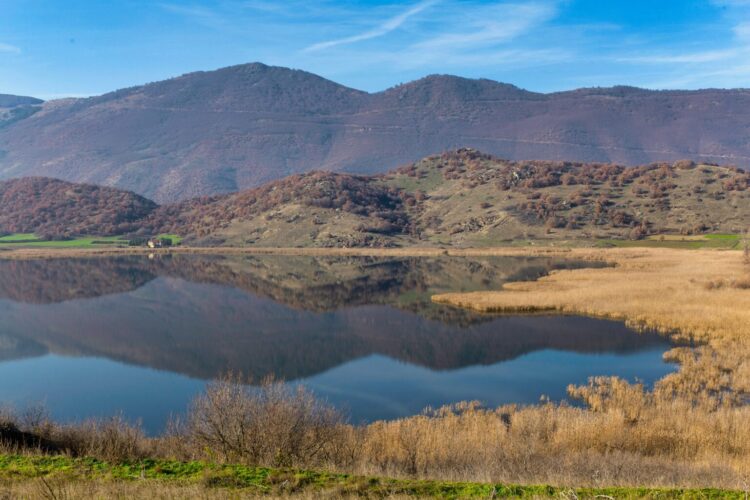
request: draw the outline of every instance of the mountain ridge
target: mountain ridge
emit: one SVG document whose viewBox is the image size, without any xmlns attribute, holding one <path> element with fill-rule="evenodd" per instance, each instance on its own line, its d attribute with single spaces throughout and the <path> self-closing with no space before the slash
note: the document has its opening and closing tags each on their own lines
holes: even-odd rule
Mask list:
<svg viewBox="0 0 750 500">
<path fill-rule="evenodd" d="M 136 194 L 112 188 L 43 178 L 27 178 L 0 182 L 0 233 L 34 233 L 54 239 L 85 235 L 99 236 L 177 234 L 188 244 L 202 246 L 254 246 L 383 247 L 421 245 L 477 246 L 506 244 L 520 240 L 553 240 L 638 239 L 657 234 L 705 234 L 713 232 L 737 234 L 746 231 L 750 213 L 750 173 L 734 167 L 701 165 L 688 161 L 628 167 L 611 164 L 535 161 L 519 162 L 500 159 L 468 148 L 434 155 L 387 173 L 369 176 L 319 171 L 296 174 L 253 188 L 229 194 L 199 197 L 163 206 Z"/>
<path fill-rule="evenodd" d="M 8 94 L 0 94 L 0 108 L 7 108 L 25 105 L 38 105 L 43 103 L 45 101 L 33 97 L 25 96 L 20 96 Z"/>
<path fill-rule="evenodd" d="M 447 75 L 431 75 L 372 94 L 353 89 L 305 71 L 252 63 L 215 70 L 189 73 L 171 79 L 123 89 L 95 97 L 31 105 L 33 112 L 15 118 L 0 129 L 0 179 L 39 176 L 111 186 L 129 190 L 163 203 L 246 189 L 289 175 L 314 170 L 372 174 L 416 161 L 435 152 L 469 147 L 514 160 L 532 159 L 614 163 L 633 165 L 682 159 L 750 166 L 750 90 L 721 89 L 661 91 L 622 86 L 539 93 L 487 79 L 471 79 Z"/>
</svg>

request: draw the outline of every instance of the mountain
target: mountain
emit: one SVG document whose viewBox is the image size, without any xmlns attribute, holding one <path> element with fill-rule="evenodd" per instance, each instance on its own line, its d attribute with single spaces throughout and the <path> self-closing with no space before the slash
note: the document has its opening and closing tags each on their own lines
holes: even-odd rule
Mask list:
<svg viewBox="0 0 750 500">
<path fill-rule="evenodd" d="M 79 234 L 104 235 L 121 234 L 137 230 L 139 226 L 133 224 L 152 213 L 158 207 L 155 203 L 135 194 L 113 188 L 71 183 L 47 178 L 25 178 L 0 182 L 0 233 L 35 233 L 46 238 L 59 238 Z"/>
<path fill-rule="evenodd" d="M 365 176 L 319 172 L 300 174 L 240 193 L 196 200 L 159 208 L 152 217 L 153 231 L 189 235 L 192 244 L 246 246 L 380 247 L 418 245 L 482 246 L 523 240 L 614 238 L 639 239 L 651 234 L 727 232 L 736 234 L 745 230 L 750 219 L 750 173 L 737 168 L 695 164 L 687 161 L 630 167 L 607 164 L 538 161 L 522 162 L 503 160 L 468 148 L 432 156 L 383 175 Z"/>
<path fill-rule="evenodd" d="M 0 94 L 0 129 L 10 125 L 10 124 L 28 117 L 41 109 L 42 100 L 30 97 Z M 3 156 L 0 153 L 0 158 Z"/>
<path fill-rule="evenodd" d="M 242 190 L 297 173 L 320 170 L 367 174 L 382 172 L 437 152 L 466 146 L 511 159 L 534 159 L 610 162 L 631 165 L 688 158 L 698 161 L 750 166 L 750 90 L 653 91 L 627 87 L 598 88 L 543 94 L 484 79 L 474 80 L 437 74 L 374 94 L 351 89 L 306 72 L 254 63 L 187 75 L 86 99 L 71 99 L 32 106 L 35 111 L 0 129 L 0 178 L 44 176 L 111 186 L 136 192 L 162 203 Z"/>
<path fill-rule="evenodd" d="M 385 174 L 368 176 L 318 171 L 295 175 L 236 193 L 202 197 L 160 206 L 131 192 L 42 178 L 31 178 L 0 182 L 0 233 L 33 232 L 48 236 L 134 234 L 146 236 L 165 233 L 182 235 L 186 244 L 208 246 L 258 246 L 383 247 L 417 245 L 483 246 L 522 240 L 544 240 L 608 238 L 638 239 L 655 234 L 739 233 L 746 230 L 750 215 L 750 173 L 735 167 L 702 165 L 687 161 L 629 167 L 608 164 L 537 161 L 519 162 L 500 159 L 469 148 L 432 156 Z"/>
<path fill-rule="evenodd" d="M 43 103 L 42 100 L 31 97 L 10 95 L 4 94 L 0 94 L 0 108 L 10 108 L 19 106 L 34 105 L 39 105 Z"/>
</svg>

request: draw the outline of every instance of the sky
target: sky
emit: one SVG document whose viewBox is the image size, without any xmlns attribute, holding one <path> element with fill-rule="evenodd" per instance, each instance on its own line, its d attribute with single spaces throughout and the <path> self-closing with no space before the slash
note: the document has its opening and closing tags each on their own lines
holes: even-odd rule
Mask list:
<svg viewBox="0 0 750 500">
<path fill-rule="evenodd" d="M 596 86 L 629 85 L 652 88 L 750 87 L 750 0 L 420 0 L 401 2 L 374 0 L 285 0 L 0 0 L 0 92 L 48 99 L 93 95 L 188 73 L 255 61 L 309 71 L 351 87 L 374 92 L 431 74 L 449 74 L 507 82 L 529 90 L 546 92 Z"/>
</svg>

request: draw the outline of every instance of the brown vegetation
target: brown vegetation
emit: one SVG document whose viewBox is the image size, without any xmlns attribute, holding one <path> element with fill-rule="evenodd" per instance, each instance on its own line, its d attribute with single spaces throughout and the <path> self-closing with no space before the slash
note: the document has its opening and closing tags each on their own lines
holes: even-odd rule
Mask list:
<svg viewBox="0 0 750 500">
<path fill-rule="evenodd" d="M 26 178 L 22 179 L 0 182 L 0 233 L 34 233 L 46 239 L 62 239 L 76 235 L 117 235 L 132 232 L 139 228 L 143 219 L 156 209 L 157 205 L 151 201 L 132 193 L 111 188 L 82 184 L 75 184 L 48 178 Z"/>
<path fill-rule="evenodd" d="M 190 200 L 176 205 L 161 207 L 146 224 L 155 232 L 176 233 L 200 238 L 205 237 L 237 220 L 249 219 L 261 215 L 286 204 L 296 204 L 304 209 L 315 208 L 351 213 L 366 218 L 368 222 L 359 229 L 363 232 L 377 233 L 389 235 L 409 233 L 411 224 L 404 207 L 415 204 L 412 195 L 394 188 L 379 184 L 369 177 L 321 172 L 314 172 L 309 174 L 294 175 L 258 188 L 230 195 Z"/>
<path fill-rule="evenodd" d="M 690 252 L 662 249 L 607 250 L 573 250 L 572 255 L 616 262 L 616 266 L 607 268 L 558 271 L 535 282 L 505 284 L 502 291 L 439 295 L 432 298 L 438 302 L 477 310 L 507 313 L 541 311 L 552 311 L 622 320 L 635 327 L 654 329 L 684 340 L 698 344 L 696 348 L 678 347 L 667 353 L 668 359 L 681 362 L 681 369 L 658 382 L 654 392 L 659 400 L 670 401 L 677 397 L 710 407 L 746 402 L 750 396 L 750 293 L 738 286 L 710 286 L 718 282 L 730 283 L 746 272 L 739 252 L 709 250 Z"/>
<path fill-rule="evenodd" d="M 249 389 L 231 377 L 215 383 L 193 403 L 184 423 L 176 425 L 166 437 L 144 438 L 137 427 L 128 426 L 119 420 L 76 426 L 57 426 L 43 420 L 21 426 L 13 421 L 4 427 L 38 437 L 38 441 L 13 442 L 3 430 L 3 450 L 7 452 L 64 453 L 102 458 L 112 462 L 136 460 L 144 456 L 252 465 L 321 468 L 360 474 L 402 477 L 585 486 L 715 486 L 741 490 L 750 470 L 750 438 L 745 425 L 750 416 L 749 408 L 722 407 L 711 411 L 677 400 L 656 407 L 642 388 L 614 379 L 595 379 L 585 388 L 572 389 L 572 393 L 586 402 L 590 409 L 546 403 L 530 407 L 508 406 L 485 410 L 475 403 L 464 403 L 405 419 L 355 426 L 345 423 L 339 413 L 302 390 L 293 390 L 279 383 L 268 382 L 258 389 Z"/>
<path fill-rule="evenodd" d="M 296 175 L 239 193 L 197 198 L 161 207 L 132 193 L 47 179 L 35 178 L 0 183 L 0 233 L 33 232 L 52 239 L 84 234 L 129 234 L 139 236 L 169 233 L 188 237 L 187 243 L 204 246 L 262 246 L 383 247 L 419 244 L 495 244 L 522 239 L 587 239 L 594 237 L 641 239 L 653 234 L 676 233 L 687 235 L 720 232 L 738 233 L 750 214 L 750 173 L 731 167 L 698 166 L 688 161 L 631 167 L 606 164 L 537 161 L 519 162 L 502 160 L 467 148 L 432 156 L 382 176 L 360 176 L 322 172 Z"/>
<path fill-rule="evenodd" d="M 514 283 L 503 286 L 503 291 L 437 295 L 435 301 L 478 310 L 509 313 L 540 311 L 553 311 L 619 319 L 639 328 L 650 328 L 696 343 L 696 347 L 678 347 L 665 354 L 666 359 L 680 363 L 680 370 L 657 382 L 652 392 L 645 392 L 642 387 L 610 379 L 593 380 L 589 387 L 571 389 L 571 393 L 583 400 L 596 415 L 619 415 L 620 425 L 630 429 L 628 438 L 639 441 L 639 452 L 653 457 L 666 449 L 681 453 L 694 464 L 700 462 L 701 450 L 714 449 L 706 454 L 704 463 L 727 464 L 746 478 L 750 472 L 750 458 L 745 447 L 750 435 L 748 405 L 750 393 L 750 294 L 737 278 L 747 272 L 737 252 L 702 251 L 693 253 L 664 250 L 621 250 L 608 252 L 574 251 L 578 256 L 588 252 L 589 258 L 611 260 L 618 264 L 613 268 L 560 271 L 532 283 Z M 605 426 L 590 430 L 589 436 L 605 436 Z M 719 459 L 714 453 L 730 453 Z M 679 433 L 685 440 L 672 440 Z"/>
<path fill-rule="evenodd" d="M 121 90 L 93 98 L 49 101 L 33 119 L 21 119 L 0 130 L 3 154 L 0 160 L 0 175 L 43 175 L 74 180 L 102 179 L 163 203 L 251 188 L 285 175 L 306 172 L 313 168 L 335 171 L 378 172 L 456 145 L 483 147 L 494 154 L 515 159 L 545 159 L 574 158 L 591 161 L 613 161 L 629 165 L 660 160 L 673 161 L 688 157 L 722 161 L 726 157 L 750 167 L 750 147 L 746 141 L 750 120 L 750 98 L 745 90 L 655 91 L 623 87 L 589 89 L 541 94 L 485 79 L 474 80 L 438 74 L 372 94 L 345 87 L 306 72 L 254 63 L 187 75 Z"/>
</svg>

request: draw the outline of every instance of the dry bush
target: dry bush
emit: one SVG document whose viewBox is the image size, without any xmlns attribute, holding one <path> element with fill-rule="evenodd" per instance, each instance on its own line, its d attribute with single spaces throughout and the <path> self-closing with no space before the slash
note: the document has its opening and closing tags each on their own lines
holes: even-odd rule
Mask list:
<svg viewBox="0 0 750 500">
<path fill-rule="evenodd" d="M 523 407 L 511 405 L 488 410 L 475 403 L 462 403 L 413 417 L 358 426 L 345 425 L 337 413 L 302 390 L 294 390 L 277 382 L 267 382 L 260 388 L 249 388 L 236 376 L 217 381 L 193 403 L 187 422 L 173 438 L 183 444 L 180 458 L 199 458 L 259 465 L 285 465 L 303 467 L 330 467 L 350 473 L 438 479 L 590 485 L 709 486 L 737 487 L 750 471 L 750 436 L 744 423 L 750 420 L 750 407 L 699 405 L 666 397 L 663 392 L 648 393 L 642 385 L 606 377 L 593 378 L 587 386 L 570 389 L 572 395 L 585 402 L 586 408 L 552 403 Z"/>
<path fill-rule="evenodd" d="M 112 462 L 119 462 L 137 460 L 149 456 L 153 451 L 151 443 L 145 436 L 140 425 L 131 425 L 119 416 L 101 420 L 90 420 L 76 424 L 62 425 L 52 422 L 43 408 L 33 407 L 20 413 L 7 409 L 0 411 L 0 450 L 11 453 L 39 452 L 44 453 L 60 453 L 75 456 L 88 456 Z"/>
<path fill-rule="evenodd" d="M 55 431 L 52 438 L 64 449 L 76 456 L 89 456 L 112 462 L 121 462 L 141 459 L 147 457 L 151 451 L 148 442 L 140 425 L 134 425 L 127 422 L 120 415 L 111 418 L 100 420 L 89 420 L 80 424 L 63 426 Z"/>
<path fill-rule="evenodd" d="M 750 433 L 745 422 L 750 421 L 750 407 L 707 407 L 645 391 L 643 386 L 614 378 L 593 378 L 586 387 L 570 388 L 573 395 L 585 401 L 588 407 L 546 403 L 535 406 L 506 406 L 489 410 L 476 403 L 462 403 L 402 419 L 355 426 L 345 424 L 338 413 L 303 390 L 297 390 L 270 380 L 258 388 L 247 387 L 239 377 L 228 377 L 212 384 L 203 395 L 196 397 L 185 423 L 176 427 L 170 436 L 146 439 L 118 419 L 102 423 L 56 428 L 49 434 L 61 444 L 68 442 L 64 452 L 114 461 L 131 460 L 145 456 L 244 463 L 250 465 L 328 468 L 355 474 L 437 479 L 586 486 L 659 486 L 740 488 L 743 478 L 750 476 Z M 25 452 L 38 453 L 45 450 L 29 448 Z"/>
<path fill-rule="evenodd" d="M 332 407 L 316 399 L 303 388 L 293 389 L 283 383 L 269 379 L 264 381 L 260 387 L 247 386 L 238 375 L 229 375 L 209 385 L 205 393 L 192 402 L 184 427 L 178 430 L 191 453 L 204 454 L 220 461 L 275 466 L 308 466 L 325 462 L 329 457 L 334 443 L 342 434 L 343 418 L 339 412 Z"/>
</svg>

